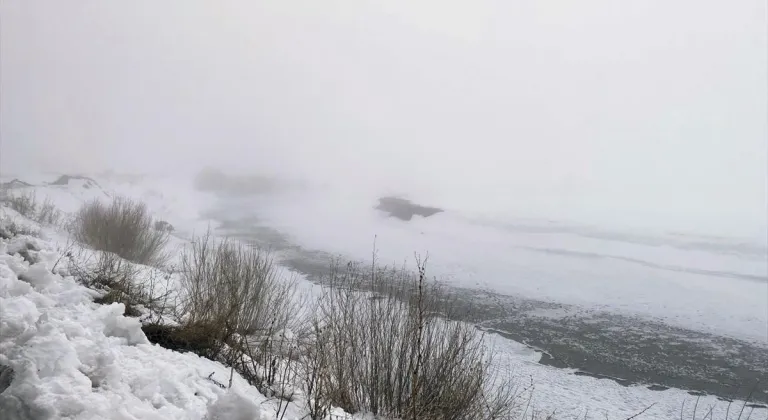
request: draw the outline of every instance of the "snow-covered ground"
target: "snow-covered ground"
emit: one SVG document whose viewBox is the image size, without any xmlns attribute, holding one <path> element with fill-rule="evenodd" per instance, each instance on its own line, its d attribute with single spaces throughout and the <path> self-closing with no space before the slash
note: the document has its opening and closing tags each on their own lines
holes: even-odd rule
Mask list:
<svg viewBox="0 0 768 420">
<path fill-rule="evenodd" d="M 23 235 L 0 241 L 0 416 L 3 420 L 82 419 L 243 419 L 275 419 L 276 400 L 265 397 L 235 372 L 231 388 L 223 389 L 219 384 L 229 383 L 230 370 L 222 364 L 188 353 L 177 353 L 149 343 L 138 319 L 125 317 L 123 304 L 100 305 L 92 302 L 97 293 L 78 284 L 61 261 L 66 238 L 57 231 L 42 229 L 43 239 Z M 296 402 L 287 409 L 285 419 L 299 419 L 305 412 Z M 3 208 L 0 217 L 9 217 L 19 223 L 30 224 L 13 211 Z M 30 264 L 17 251 L 29 249 Z"/>
<path fill-rule="evenodd" d="M 405 224 L 362 209 L 370 209 L 370 203 L 357 196 L 337 197 L 287 194 L 267 200 L 253 200 L 250 208 L 264 221 L 286 232 L 303 245 L 362 258 L 369 257 L 374 234 L 382 260 L 403 261 L 415 251 L 429 251 L 431 273 L 455 283 L 637 313 L 757 340 L 765 340 L 767 284 L 758 279 L 728 278 L 648 266 L 620 258 L 632 258 L 659 265 L 673 265 L 765 277 L 759 256 L 718 253 L 590 238 L 568 233 L 509 233 L 447 215 Z M 12 367 L 0 374 L 0 418 L 205 418 L 275 418 L 272 403 L 237 375 L 232 389 L 225 391 L 206 378 L 210 375 L 224 383 L 229 373 L 225 366 L 193 355 L 172 352 L 148 343 L 135 319 L 122 317 L 122 305 L 101 306 L 92 302 L 92 293 L 62 272 L 50 273 L 67 240 L 59 233 L 43 228 L 43 239 L 14 239 L 0 243 L 0 365 Z M 622 386 L 611 380 L 574 375 L 572 371 L 540 365 L 540 354 L 520 344 L 490 334 L 491 344 L 498 350 L 497 365 L 525 385 L 534 383 L 532 407 L 549 412 L 556 410 L 559 418 L 627 418 L 653 405 L 640 419 L 678 419 L 683 406 L 684 418 L 691 418 L 696 398 L 681 390 L 652 391 L 642 386 Z M 87 187 L 75 181 L 66 186 L 39 186 L 32 188 L 39 198 L 51 197 L 61 209 L 70 213 L 86 200 L 124 194 L 145 201 L 156 215 L 176 225 L 179 238 L 205 228 L 209 222 L 198 217 L 212 198 L 193 191 L 188 181 L 171 178 L 128 181 L 97 179 L 101 187 Z M 728 405 L 708 395 L 698 402 L 698 419 L 714 406 L 712 419 L 724 418 Z M 35 242 L 40 262 L 30 265 L 15 253 L 22 240 Z M 526 249 L 556 247 L 601 255 L 589 258 Z M 767 418 L 767 410 L 757 409 L 751 418 Z M 298 406 L 286 418 L 299 415 Z"/>
</svg>

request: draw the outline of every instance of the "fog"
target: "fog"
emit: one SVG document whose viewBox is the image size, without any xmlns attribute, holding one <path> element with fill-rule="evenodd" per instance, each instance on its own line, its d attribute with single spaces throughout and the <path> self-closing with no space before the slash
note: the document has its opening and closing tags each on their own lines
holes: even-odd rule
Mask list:
<svg viewBox="0 0 768 420">
<path fill-rule="evenodd" d="M 0 8 L 0 174 L 47 170 L 85 172 L 106 170 L 145 172 L 192 171 L 208 164 L 239 172 L 259 172 L 337 182 L 356 188 L 389 188 L 438 200 L 447 205 L 518 216 L 551 218 L 634 227 L 654 227 L 720 234 L 764 236 L 766 227 L 766 178 L 768 155 L 768 43 L 765 1 L 679 0 L 613 1 L 402 0 L 250 1 L 40 1 L 4 0 Z"/>
</svg>

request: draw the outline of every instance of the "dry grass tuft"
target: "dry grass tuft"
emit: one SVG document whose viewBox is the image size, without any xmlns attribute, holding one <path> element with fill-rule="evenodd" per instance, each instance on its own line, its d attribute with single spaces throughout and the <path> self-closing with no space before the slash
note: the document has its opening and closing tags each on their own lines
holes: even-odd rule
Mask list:
<svg viewBox="0 0 768 420">
<path fill-rule="evenodd" d="M 72 232 L 76 240 L 94 249 L 116 254 L 129 261 L 140 264 L 158 267 L 164 266 L 169 257 L 165 249 L 169 236 L 168 232 L 154 229 L 154 223 L 145 204 L 122 197 L 118 197 L 109 204 L 96 200 L 84 204 L 75 215 L 72 227 Z"/>
</svg>

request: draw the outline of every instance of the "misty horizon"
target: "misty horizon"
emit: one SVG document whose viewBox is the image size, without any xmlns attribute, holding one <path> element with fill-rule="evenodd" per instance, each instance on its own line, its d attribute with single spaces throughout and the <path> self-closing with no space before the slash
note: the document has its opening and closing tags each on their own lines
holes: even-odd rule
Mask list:
<svg viewBox="0 0 768 420">
<path fill-rule="evenodd" d="M 0 8 L 0 175 L 40 172 L 192 172 L 210 165 L 234 173 L 257 173 L 329 183 L 356 190 L 388 190 L 423 198 L 423 205 L 443 205 L 474 212 L 558 219 L 631 228 L 654 228 L 764 238 L 766 229 L 766 173 L 768 169 L 768 64 L 765 2 L 659 1 L 631 4 L 594 0 L 584 4 L 486 1 L 476 2 L 397 1 L 384 4 L 369 1 L 293 2 L 233 2 L 39 2 L 5 1 Z"/>
</svg>

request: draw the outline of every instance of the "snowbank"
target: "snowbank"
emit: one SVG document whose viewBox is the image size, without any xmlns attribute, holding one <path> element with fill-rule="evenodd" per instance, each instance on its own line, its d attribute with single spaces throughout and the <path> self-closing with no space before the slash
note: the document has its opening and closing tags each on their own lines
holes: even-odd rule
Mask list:
<svg viewBox="0 0 768 420">
<path fill-rule="evenodd" d="M 177 353 L 149 343 L 138 319 L 125 317 L 123 304 L 99 305 L 92 301 L 97 293 L 78 284 L 73 277 L 67 276 L 65 264 L 56 264 L 62 256 L 54 242 L 26 236 L 17 236 L 10 239 L 0 239 L 0 416 L 3 420 L 72 418 L 79 419 L 275 419 L 275 402 L 263 396 L 235 372 L 231 389 L 222 389 L 220 384 L 229 382 L 230 371 L 225 365 L 187 353 Z M 303 413 L 297 402 L 289 406 L 285 419 L 300 418 Z M 26 250 L 31 263 L 19 254 L 19 250 Z"/>
<path fill-rule="evenodd" d="M 73 278 L 50 273 L 58 255 L 50 244 L 38 252 L 39 262 L 30 265 L 18 255 L 10 256 L 5 253 L 20 241 L 15 238 L 10 243 L 3 241 L 1 247 L 4 255 L 0 255 L 0 359 L 4 380 L 0 395 L 0 411 L 5 419 L 102 418 L 139 419 L 203 418 L 227 393 L 206 378 L 212 373 L 219 378 L 228 378 L 228 370 L 220 364 L 189 354 L 180 354 L 149 344 L 137 319 L 123 317 L 123 304 L 99 305 L 92 302 L 93 292 L 77 284 Z M 229 408 L 259 415 L 248 418 L 267 418 L 267 411 L 256 406 L 266 400 L 238 378 L 230 393 L 245 395 L 236 400 L 239 407 Z"/>
</svg>

